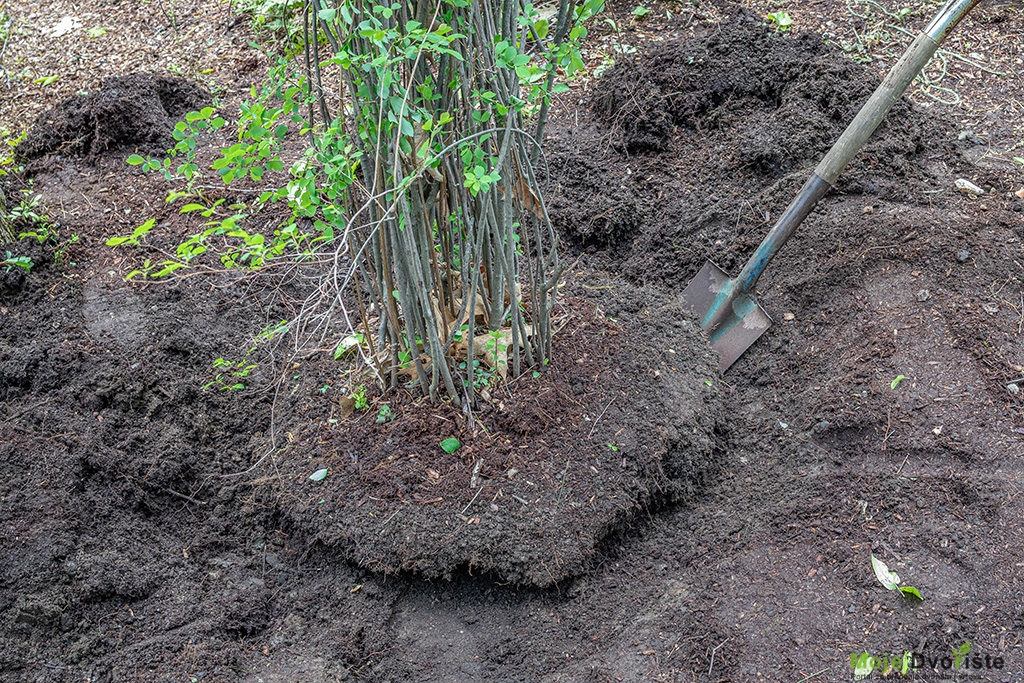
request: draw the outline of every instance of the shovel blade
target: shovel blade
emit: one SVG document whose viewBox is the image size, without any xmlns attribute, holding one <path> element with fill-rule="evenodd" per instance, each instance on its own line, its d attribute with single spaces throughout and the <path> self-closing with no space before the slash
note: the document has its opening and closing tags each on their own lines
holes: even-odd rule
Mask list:
<svg viewBox="0 0 1024 683">
<path fill-rule="evenodd" d="M 723 373 L 770 327 L 772 320 L 752 295 L 740 294 L 730 300 L 728 296 L 731 279 L 722 269 L 708 261 L 684 290 L 682 297 L 685 302 L 700 317 L 702 328 L 709 333 L 712 347 L 720 354 L 719 368 Z"/>
</svg>

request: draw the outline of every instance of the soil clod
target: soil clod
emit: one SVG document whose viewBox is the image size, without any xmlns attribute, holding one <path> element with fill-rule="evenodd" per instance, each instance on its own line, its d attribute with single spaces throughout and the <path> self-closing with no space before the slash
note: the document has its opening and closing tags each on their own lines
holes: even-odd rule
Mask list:
<svg viewBox="0 0 1024 683">
<path fill-rule="evenodd" d="M 93 157 L 117 149 L 140 147 L 148 150 L 163 151 L 173 144 L 172 131 L 176 122 L 188 112 L 208 104 L 213 98 L 206 89 L 194 82 L 176 77 L 136 73 L 105 79 L 97 92 L 74 96 L 42 114 L 30 129 L 26 138 L 15 149 L 16 157 L 28 161 L 53 153 Z"/>
</svg>

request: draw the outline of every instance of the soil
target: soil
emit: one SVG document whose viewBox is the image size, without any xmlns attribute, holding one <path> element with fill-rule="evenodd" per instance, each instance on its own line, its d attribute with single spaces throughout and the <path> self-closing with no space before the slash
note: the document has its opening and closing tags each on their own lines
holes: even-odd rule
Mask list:
<svg viewBox="0 0 1024 683">
<path fill-rule="evenodd" d="M 0 677 L 13 681 L 332 681 L 336 680 L 849 681 L 849 653 L 945 655 L 965 641 L 1004 666 L 973 671 L 977 680 L 1024 681 L 1024 497 L 1021 492 L 1024 445 L 1024 205 L 1020 165 L 982 152 L 957 113 L 902 103 L 770 267 L 758 288 L 774 326 L 723 377 L 675 296 L 708 258 L 734 274 L 879 77 L 873 68 L 846 61 L 812 34 L 778 35 L 744 12 L 729 10 L 713 22 L 682 13 L 679 24 L 555 109 L 548 142 L 549 208 L 568 249 L 554 362 L 538 377 L 522 377 L 480 410 L 474 420 L 404 393 L 369 394 L 370 410 L 343 415 L 344 380 L 327 355 L 283 362 L 280 349 L 259 347 L 244 391 L 218 390 L 213 360 L 241 358 L 260 329 L 292 315 L 307 286 L 301 278 L 196 273 L 161 285 L 123 282 L 139 254 L 104 247 L 105 240 L 157 215 L 156 248 L 171 248 L 191 224 L 162 203 L 167 186 L 124 167 L 124 152 L 88 145 L 89 159 L 47 153 L 35 164 L 35 187 L 60 223 L 61 245 L 12 244 L 38 264 L 30 274 L 6 273 L 0 286 L 0 525 Z M 919 604 L 882 588 L 870 570 L 873 553 L 925 596 Z M 988 123 L 1006 141 L 1021 123 L 1003 116 Z M 463 447 L 447 457 L 437 445 L 444 436 L 457 436 Z M 984 188 L 980 198 L 955 191 L 958 177 Z M 373 420 L 385 401 L 397 416 L 382 425 Z M 1019 10 L 1006 15 L 1019 36 L 1024 20 Z M 632 6 L 612 15 L 628 23 Z"/>
<path fill-rule="evenodd" d="M 50 154 L 67 154 L 77 156 L 92 156 L 128 148 L 162 153 L 174 144 L 172 133 L 176 122 L 183 119 L 186 113 L 209 105 L 213 96 L 205 89 L 192 81 L 172 76 L 153 76 L 146 73 L 106 78 L 97 92 L 68 98 L 55 108 L 43 113 L 14 151 L 17 158 L 28 161 Z"/>
<path fill-rule="evenodd" d="M 342 421 L 327 434 L 315 427 L 296 435 L 295 451 L 305 458 L 282 458 L 271 490 L 288 492 L 277 503 L 285 520 L 317 543 L 377 573 L 415 572 L 426 578 L 451 578 L 454 571 L 487 572 L 500 581 L 544 587 L 573 578 L 589 568 L 602 539 L 648 507 L 692 498 L 717 467 L 723 423 L 720 393 L 713 385 L 717 364 L 699 330 L 679 304 L 660 293 L 627 287 L 627 296 L 644 303 L 645 317 L 611 324 L 589 301 L 566 298 L 555 324 L 562 328 L 552 352 L 567 361 L 551 365 L 536 377 L 524 376 L 481 403 L 469 423 L 453 406 L 435 406 L 401 394 L 369 402 L 387 406 L 397 417 L 380 425 L 373 418 L 379 409 Z M 451 454 L 441 450 L 441 438 L 457 438 L 462 446 Z M 323 467 L 333 474 L 322 482 L 310 481 L 310 474 Z"/>
</svg>

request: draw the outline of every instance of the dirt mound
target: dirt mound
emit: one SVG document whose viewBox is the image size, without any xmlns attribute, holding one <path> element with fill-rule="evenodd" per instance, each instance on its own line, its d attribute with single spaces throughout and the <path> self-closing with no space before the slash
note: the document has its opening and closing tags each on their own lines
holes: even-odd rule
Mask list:
<svg viewBox="0 0 1024 683">
<path fill-rule="evenodd" d="M 1002 406 L 1004 433 L 1023 434 L 1010 416 L 1019 413 L 1021 397 L 1007 382 L 1021 375 L 1019 265 L 1003 247 L 1021 241 L 1023 201 L 1014 194 L 1020 183 L 1012 163 L 977 166 L 970 162 L 971 144 L 947 121 L 900 101 L 857 158 L 769 268 L 760 287 L 762 303 L 777 322 L 727 375 L 758 386 L 783 381 L 806 388 L 797 412 L 814 416 L 815 438 L 835 451 L 858 453 L 872 434 L 884 434 L 886 449 L 919 457 L 953 451 L 968 459 L 990 457 L 1002 437 L 986 433 L 984 400 Z M 693 39 L 659 44 L 648 55 L 614 71 L 592 100 L 606 125 L 554 129 L 560 150 L 550 162 L 560 173 L 550 203 L 559 230 L 588 252 L 595 244 L 578 241 L 579 227 L 607 214 L 585 212 L 625 196 L 644 210 L 638 228 L 621 247 L 600 252 L 600 259 L 633 281 L 681 288 L 708 259 L 735 274 L 876 84 L 877 79 L 812 36 L 796 37 L 771 32 L 742 14 Z M 669 114 L 676 129 L 653 146 L 642 141 Z M 983 197 L 968 197 L 954 189 L 957 178 L 968 178 L 986 192 Z M 915 376 L 916 381 L 902 389 L 895 407 L 889 379 Z M 893 432 L 897 416 L 906 423 L 931 423 L 927 430 Z M 973 400 L 935 407 L 955 387 Z M 943 421 L 961 425 L 961 434 L 949 436 L 938 424 Z M 623 143 L 608 145 L 609 133 Z"/>
<path fill-rule="evenodd" d="M 702 39 L 661 43 L 612 69 L 595 90 L 590 106 L 600 120 L 618 130 L 621 145 L 629 152 L 666 152 L 677 126 L 685 129 L 685 136 L 729 135 L 731 164 L 777 178 L 811 159 L 819 159 L 877 85 L 877 80 L 864 67 L 840 56 L 813 33 L 794 37 L 766 28 L 760 18 L 742 12 Z M 876 141 L 883 145 L 878 154 L 915 154 L 923 148 L 921 125 L 906 102 L 898 102 Z"/>
<path fill-rule="evenodd" d="M 174 126 L 188 111 L 197 109 L 209 103 L 212 97 L 208 90 L 194 82 L 176 77 L 136 73 L 105 79 L 99 91 L 69 98 L 56 107 L 43 113 L 30 129 L 25 139 L 15 149 L 16 157 L 25 160 L 32 160 L 47 154 L 59 153 L 77 156 L 95 156 L 110 150 L 136 146 L 162 151 L 174 143 L 171 134 Z"/>
<path fill-rule="evenodd" d="M 434 406 L 401 394 L 388 397 L 388 407 L 398 416 L 391 422 L 376 424 L 377 400 L 365 414 L 342 420 L 326 437 L 317 430 L 277 464 L 288 496 L 281 499 L 282 512 L 301 533 L 341 556 L 380 573 L 413 571 L 429 578 L 450 577 L 457 570 L 492 573 L 502 580 L 545 587 L 584 572 L 605 536 L 653 504 L 691 497 L 718 464 L 722 418 L 714 361 L 698 329 L 669 297 L 620 283 L 607 284 L 627 299 L 613 310 L 623 323 L 613 324 L 584 299 L 568 301 L 567 327 L 555 338 L 555 361 L 538 377 L 524 377 L 480 407 L 469 423 L 450 406 Z M 462 442 L 458 450 L 447 455 L 438 444 L 451 436 Z M 323 482 L 310 481 L 310 474 L 325 466 L 331 473 Z"/>
<path fill-rule="evenodd" d="M 602 78 L 592 90 L 591 105 L 603 125 L 553 128 L 552 135 L 558 142 L 550 162 L 555 181 L 548 198 L 554 223 L 568 243 L 588 252 L 605 250 L 627 277 L 639 282 L 683 286 L 712 251 L 719 266 L 734 270 L 764 234 L 876 85 L 878 79 L 864 67 L 845 59 L 815 36 L 792 36 L 770 31 L 743 12 L 710 31 L 698 30 L 692 38 L 656 44 Z M 900 100 L 839 181 L 825 205 L 840 193 L 920 205 L 933 203 L 951 169 L 972 167 L 959 151 L 956 129 Z"/>
</svg>

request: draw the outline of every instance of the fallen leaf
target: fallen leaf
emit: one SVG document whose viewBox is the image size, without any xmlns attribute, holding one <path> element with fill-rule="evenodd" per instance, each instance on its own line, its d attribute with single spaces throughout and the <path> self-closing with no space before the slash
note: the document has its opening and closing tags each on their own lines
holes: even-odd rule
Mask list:
<svg viewBox="0 0 1024 683">
<path fill-rule="evenodd" d="M 885 563 L 877 558 L 872 553 L 871 558 L 872 567 L 876 577 L 883 586 L 890 590 L 897 590 L 900 579 L 898 575 L 894 572 L 890 571 Z"/>
<path fill-rule="evenodd" d="M 339 399 L 340 417 L 345 418 L 353 414 L 355 407 L 355 400 L 349 396 L 344 396 Z"/>
<path fill-rule="evenodd" d="M 64 36 L 78 29 L 81 25 L 81 21 L 75 17 L 69 16 L 65 16 L 55 25 L 46 32 L 49 36 L 55 38 Z"/>
</svg>

